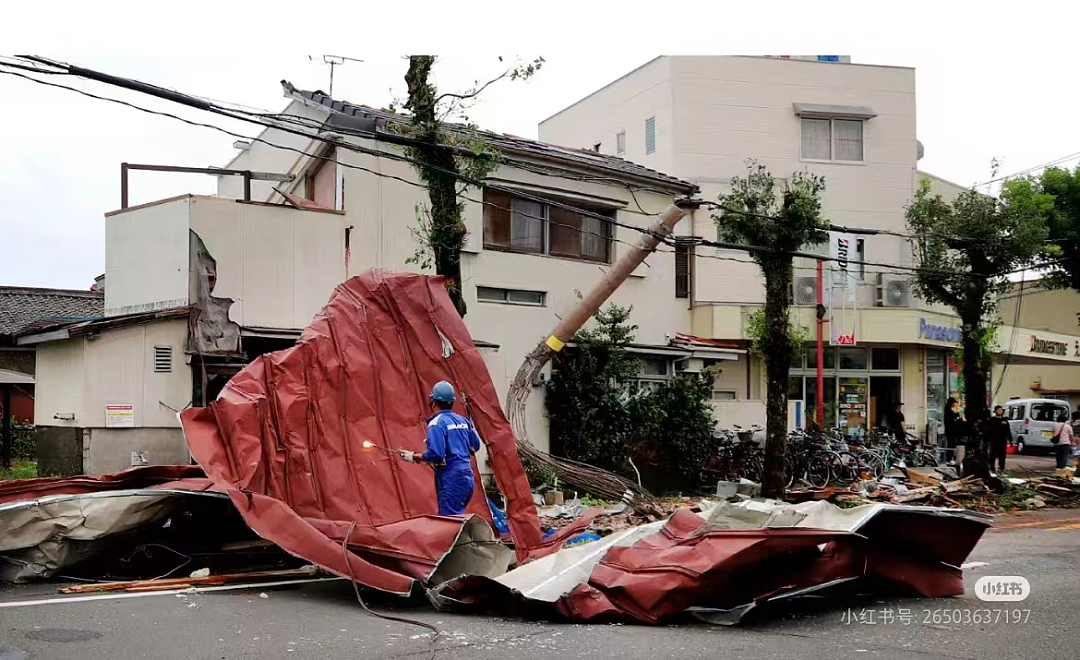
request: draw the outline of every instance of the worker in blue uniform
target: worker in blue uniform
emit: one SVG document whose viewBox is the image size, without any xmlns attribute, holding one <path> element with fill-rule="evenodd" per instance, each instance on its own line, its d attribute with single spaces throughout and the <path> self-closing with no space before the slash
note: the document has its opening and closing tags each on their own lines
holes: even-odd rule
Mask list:
<svg viewBox="0 0 1080 660">
<path fill-rule="evenodd" d="M 444 380 L 434 384 L 429 400 L 435 412 L 427 421 L 426 450 L 421 454 L 405 450 L 399 450 L 401 458 L 408 462 L 423 462 L 432 467 L 435 473 L 435 481 L 440 515 L 460 515 L 464 513 L 475 487 L 475 481 L 470 458 L 480 447 L 480 437 L 470 420 L 453 412 L 452 407 L 456 397 L 453 386 Z"/>
</svg>

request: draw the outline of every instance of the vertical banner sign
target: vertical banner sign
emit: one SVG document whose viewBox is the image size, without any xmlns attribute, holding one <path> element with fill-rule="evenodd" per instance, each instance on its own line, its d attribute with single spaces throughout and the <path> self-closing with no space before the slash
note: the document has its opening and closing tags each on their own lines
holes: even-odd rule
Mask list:
<svg viewBox="0 0 1080 660">
<path fill-rule="evenodd" d="M 832 345 L 855 345 L 857 332 L 857 309 L 856 298 L 858 283 L 858 271 L 851 266 L 851 260 L 860 260 L 856 252 L 856 237 L 851 234 L 830 232 L 830 253 L 832 274 L 830 304 L 830 328 Z"/>
</svg>

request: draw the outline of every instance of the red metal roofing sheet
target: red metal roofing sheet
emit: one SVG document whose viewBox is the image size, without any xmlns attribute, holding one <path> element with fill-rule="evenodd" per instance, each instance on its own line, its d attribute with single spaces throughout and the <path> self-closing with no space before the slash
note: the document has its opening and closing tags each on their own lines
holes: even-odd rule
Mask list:
<svg viewBox="0 0 1080 660">
<path fill-rule="evenodd" d="M 292 553 L 345 577 L 351 574 L 340 549 L 342 530 L 355 520 L 364 534 L 382 535 L 392 523 L 410 531 L 394 534 L 393 551 L 401 565 L 387 569 L 350 554 L 353 575 L 363 584 L 397 593 L 407 592 L 416 573 L 401 567 L 428 564 L 445 553 L 459 532 L 464 519 L 439 518 L 432 471 L 426 466 L 405 463 L 386 451 L 362 446 L 368 440 L 383 448 L 423 451 L 430 386 L 441 379 L 451 382 L 460 394 L 456 410 L 472 418 L 485 444 L 496 481 L 508 502 L 507 519 L 521 559 L 540 545 L 539 523 L 513 435 L 483 361 L 445 291 L 441 277 L 370 272 L 342 283 L 293 348 L 259 357 L 234 377 L 209 407 L 185 410 L 181 416 L 190 451 L 216 485 L 225 489 L 253 530 Z M 477 487 L 466 512 L 491 520 L 478 473 Z"/>
</svg>

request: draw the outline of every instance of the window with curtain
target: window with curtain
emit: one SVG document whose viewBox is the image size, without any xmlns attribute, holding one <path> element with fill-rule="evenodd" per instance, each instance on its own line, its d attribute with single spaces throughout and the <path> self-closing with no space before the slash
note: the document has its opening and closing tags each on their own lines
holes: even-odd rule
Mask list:
<svg viewBox="0 0 1080 660">
<path fill-rule="evenodd" d="M 801 159 L 839 162 L 864 162 L 864 124 L 862 120 L 801 117 Z"/>
<path fill-rule="evenodd" d="M 831 160 L 832 156 L 831 149 L 831 121 L 827 119 L 802 118 L 802 158 L 816 160 Z"/>
<path fill-rule="evenodd" d="M 583 215 L 550 204 L 517 198 L 510 194 L 484 189 L 484 247 L 548 255 L 560 257 L 608 263 L 611 257 L 612 227 L 610 223 L 601 218 Z M 613 216 L 613 211 L 606 210 L 590 210 L 598 215 Z"/>
<path fill-rule="evenodd" d="M 513 249 L 529 252 L 544 252 L 544 225 L 546 218 L 546 205 L 532 201 L 514 198 L 511 203 L 510 232 L 510 245 Z"/>
<path fill-rule="evenodd" d="M 863 158 L 863 120 L 851 120 L 833 119 L 834 144 L 835 148 L 834 159 L 840 161 L 862 162 Z"/>
</svg>

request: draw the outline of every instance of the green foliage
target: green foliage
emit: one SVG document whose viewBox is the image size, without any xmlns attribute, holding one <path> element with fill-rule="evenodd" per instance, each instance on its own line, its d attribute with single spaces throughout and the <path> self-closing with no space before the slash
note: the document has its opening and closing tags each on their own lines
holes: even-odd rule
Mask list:
<svg viewBox="0 0 1080 660">
<path fill-rule="evenodd" d="M 1043 250 L 1047 232 L 1043 218 L 1051 199 L 1032 190 L 1027 179 L 1007 184 L 1000 200 L 973 190 L 964 191 L 951 204 L 930 193 L 930 181 L 923 178 L 906 213 L 908 229 L 919 237 L 911 241 L 918 270 L 914 291 L 924 300 L 949 306 L 958 311 L 962 307 L 985 317 L 993 313 L 996 297 L 1008 291 L 1010 286 L 1007 274 L 1030 264 Z"/>
<path fill-rule="evenodd" d="M 754 357 L 764 360 L 767 355 L 763 348 L 767 331 L 764 308 L 758 308 L 747 317 L 746 328 L 746 334 L 751 343 L 750 348 L 751 353 Z M 806 346 L 812 339 L 809 329 L 792 321 L 790 313 L 789 315 L 787 332 L 791 346 L 792 360 L 800 360 L 806 352 Z"/>
<path fill-rule="evenodd" d="M 556 359 L 546 397 L 552 442 L 567 458 L 629 474 L 627 458 L 633 457 L 636 467 L 658 466 L 670 480 L 690 489 L 698 487 L 701 468 L 711 453 L 714 422 L 710 402 L 715 372 L 678 375 L 650 390 L 639 390 L 636 383 L 641 364 L 626 351 L 637 327 L 628 323 L 630 309 L 611 305 L 596 313 L 594 328 L 579 332 L 574 338 L 577 347 L 560 353 Z"/>
<path fill-rule="evenodd" d="M 1036 177 L 1007 182 L 1004 188 L 1013 203 L 1026 202 L 1042 213 L 1047 226 L 1049 246 L 1040 257 L 1040 262 L 1050 267 L 1043 277 L 1050 286 L 1080 290 L 1080 164 L 1072 171 L 1062 168 L 1049 168 Z"/>
<path fill-rule="evenodd" d="M 550 467 L 526 461 L 523 464 L 528 481 L 531 487 L 538 487 L 544 484 L 554 485 L 556 481 L 556 471 Z"/>
<path fill-rule="evenodd" d="M 552 441 L 569 458 L 607 469 L 614 469 L 625 461 L 629 423 L 626 406 L 641 364 L 625 350 L 637 327 L 628 324 L 630 309 L 612 304 L 595 313 L 595 328 L 577 332 L 573 340 L 578 347 L 557 354 L 553 367 L 552 377 L 545 394 Z"/>
<path fill-rule="evenodd" d="M 667 380 L 650 393 L 631 399 L 628 409 L 632 425 L 629 444 L 634 457 L 647 457 L 652 464 L 662 466 L 665 475 L 677 476 L 676 484 L 688 489 L 698 489 L 701 485 L 702 469 L 716 448 L 712 440 L 715 424 L 711 402 L 714 373 L 708 371 L 700 373 L 684 373 Z"/>
<path fill-rule="evenodd" d="M 963 377 L 968 421 L 976 421 L 986 417 L 986 375 L 993 359 L 993 332 L 992 325 L 998 296 L 1010 290 L 1009 274 L 1033 264 L 1044 251 L 1047 232 L 1044 218 L 1052 203 L 1050 196 L 1043 194 L 1027 179 L 1007 183 L 1000 199 L 971 190 L 962 193 L 950 203 L 931 193 L 929 180 L 923 178 L 906 213 L 908 228 L 915 235 L 912 244 L 916 267 L 915 292 L 921 299 L 950 306 L 961 318 Z"/>
<path fill-rule="evenodd" d="M 485 142 L 476 126 L 467 121 L 466 109 L 487 87 L 503 79 L 526 80 L 539 71 L 544 61 L 542 57 L 527 64 L 508 69 L 491 80 L 463 93 L 439 93 L 431 79 L 431 72 L 436 60 L 433 55 L 410 56 L 406 78 L 408 97 L 404 104 L 411 117 L 409 126 L 398 126 L 393 129 L 423 143 L 405 148 L 405 155 L 413 161 L 421 181 L 428 186 L 429 205 L 417 209 L 417 225 L 411 231 L 421 246 L 406 262 L 427 270 L 433 266 L 437 274 L 444 276 L 448 293 L 460 315 L 465 316 L 467 309 L 460 286 L 461 274 L 460 256 L 467 234 L 462 218 L 464 206 L 458 197 L 467 191 L 470 182 L 480 182 L 499 167 L 499 154 Z M 444 120 L 452 115 L 462 118 L 465 124 L 446 125 Z"/>
<path fill-rule="evenodd" d="M 15 479 L 26 479 L 38 477 L 36 460 L 24 458 L 13 459 L 11 469 L 5 469 L 0 466 L 0 481 Z"/>
<path fill-rule="evenodd" d="M 825 186 L 823 178 L 807 172 L 793 173 L 779 190 L 773 176 L 765 167 L 750 160 L 746 177 L 733 177 L 730 193 L 719 196 L 720 211 L 712 217 L 723 240 L 758 247 L 750 253 L 761 269 L 765 278 L 766 298 L 761 320 L 755 327 L 755 350 L 764 357 L 767 372 L 765 474 L 763 480 L 763 495 L 774 497 L 782 495 L 785 489 L 784 463 L 787 429 L 787 390 L 790 368 L 796 348 L 791 338 L 792 324 L 789 315 L 789 298 L 793 275 L 793 253 L 808 245 L 820 244 L 827 240 L 829 223 L 821 214 L 820 198 Z"/>
</svg>

